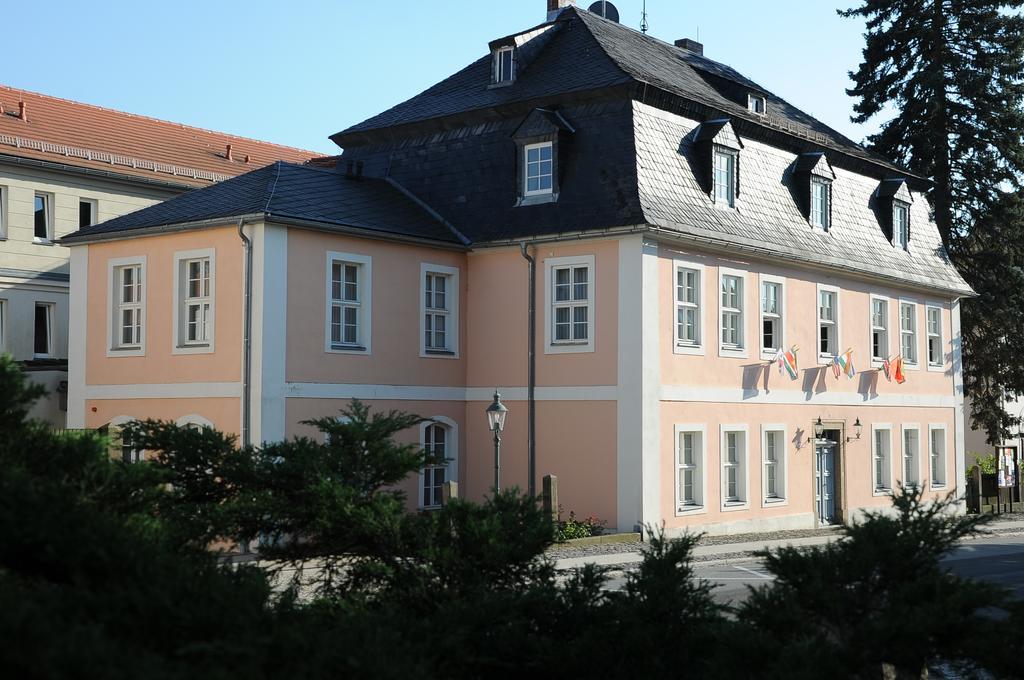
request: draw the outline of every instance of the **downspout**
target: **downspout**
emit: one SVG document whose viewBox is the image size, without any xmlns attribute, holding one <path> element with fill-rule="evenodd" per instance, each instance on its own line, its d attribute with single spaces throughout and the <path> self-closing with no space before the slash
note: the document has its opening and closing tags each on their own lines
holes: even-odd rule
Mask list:
<svg viewBox="0 0 1024 680">
<path fill-rule="evenodd" d="M 529 272 L 528 277 L 528 493 L 531 498 L 536 496 L 535 408 L 536 362 L 535 352 L 536 336 L 536 312 L 535 308 L 536 274 L 536 265 L 535 258 L 529 254 L 526 242 L 520 242 L 521 255 L 527 260 Z"/>
<path fill-rule="evenodd" d="M 251 442 L 251 342 L 252 311 L 251 307 L 252 285 L 252 243 L 250 238 L 246 236 L 243 230 L 245 218 L 239 218 L 238 225 L 238 233 L 242 241 L 245 253 L 244 296 L 243 331 L 242 393 L 242 427 L 241 438 L 243 447 L 249 446 Z"/>
</svg>

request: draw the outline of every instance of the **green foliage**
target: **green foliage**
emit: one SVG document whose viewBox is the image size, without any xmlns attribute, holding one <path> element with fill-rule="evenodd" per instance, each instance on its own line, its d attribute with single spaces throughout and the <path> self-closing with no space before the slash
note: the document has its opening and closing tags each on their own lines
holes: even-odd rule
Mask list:
<svg viewBox="0 0 1024 680">
<path fill-rule="evenodd" d="M 978 454 L 974 454 L 976 457 L 976 464 L 981 470 L 982 474 L 993 474 L 997 473 L 998 469 L 996 455 L 992 453 L 987 455 Z"/>
<path fill-rule="evenodd" d="M 1024 24 L 1021 0 L 865 0 L 840 15 L 865 19 L 867 30 L 862 63 L 850 75 L 855 85 L 847 92 L 856 99 L 854 122 L 864 122 L 895 107 L 896 111 L 868 141 L 873 151 L 902 164 L 912 172 L 934 181 L 927 195 L 948 256 L 980 297 L 963 301 L 963 355 L 965 390 L 972 400 L 972 416 L 993 443 L 1005 438 L 1018 419 L 1003 409 L 1007 395 L 1024 393 L 1024 337 L 1018 332 L 1024 319 L 1024 209 L 1018 196 L 1024 171 Z"/>
<path fill-rule="evenodd" d="M 555 540 L 559 542 L 564 542 L 570 540 L 600 535 L 603 531 L 606 521 L 597 519 L 597 517 L 591 516 L 581 520 L 577 519 L 574 511 L 570 511 L 568 520 L 559 522 L 555 532 Z"/>
</svg>

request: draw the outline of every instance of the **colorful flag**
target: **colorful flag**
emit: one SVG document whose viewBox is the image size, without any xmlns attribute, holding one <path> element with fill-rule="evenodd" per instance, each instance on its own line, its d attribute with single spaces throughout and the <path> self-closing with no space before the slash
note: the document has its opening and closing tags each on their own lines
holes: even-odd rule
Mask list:
<svg viewBox="0 0 1024 680">
<path fill-rule="evenodd" d="M 779 350 L 776 356 L 776 360 L 778 364 L 780 375 L 784 369 L 792 380 L 796 380 L 798 376 L 797 354 L 798 346 L 794 345 L 787 351 Z"/>
<path fill-rule="evenodd" d="M 898 356 L 892 369 L 893 375 L 893 379 L 899 384 L 903 384 L 906 380 L 906 378 L 903 369 L 903 360 L 902 356 Z"/>
<path fill-rule="evenodd" d="M 856 375 L 856 371 L 853 362 L 852 356 L 853 350 L 848 348 L 843 354 L 836 357 L 835 362 L 836 368 L 841 370 L 851 379 Z M 838 379 L 838 372 L 836 376 Z"/>
<path fill-rule="evenodd" d="M 886 380 L 891 382 L 892 378 L 892 364 L 891 357 L 884 359 L 882 366 L 883 372 L 885 376 Z"/>
</svg>

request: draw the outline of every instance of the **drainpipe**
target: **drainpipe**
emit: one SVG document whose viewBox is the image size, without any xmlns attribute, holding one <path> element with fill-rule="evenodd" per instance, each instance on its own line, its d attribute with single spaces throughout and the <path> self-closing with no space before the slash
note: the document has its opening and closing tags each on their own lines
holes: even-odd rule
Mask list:
<svg viewBox="0 0 1024 680">
<path fill-rule="evenodd" d="M 243 447 L 249 446 L 251 442 L 251 342 L 252 311 L 251 306 L 252 282 L 252 240 L 246 236 L 243 230 L 245 219 L 239 217 L 238 226 L 238 233 L 242 241 L 245 253 L 244 297 L 243 334 L 242 394 L 242 428 L 241 437 Z"/>
<path fill-rule="evenodd" d="M 535 347 L 536 341 L 536 329 L 535 325 L 536 317 L 535 303 L 536 279 L 536 265 L 535 258 L 529 254 L 526 242 L 520 242 L 521 254 L 527 260 L 529 269 L 528 280 L 528 494 L 532 499 L 536 494 L 535 481 L 536 477 L 535 432 L 535 401 L 536 367 Z"/>
</svg>

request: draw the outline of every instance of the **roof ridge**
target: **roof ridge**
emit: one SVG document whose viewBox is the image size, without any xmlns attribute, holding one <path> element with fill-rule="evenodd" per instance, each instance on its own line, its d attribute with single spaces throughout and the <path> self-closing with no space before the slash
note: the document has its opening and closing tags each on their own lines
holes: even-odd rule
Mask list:
<svg viewBox="0 0 1024 680">
<path fill-rule="evenodd" d="M 177 122 L 165 119 L 153 117 L 80 101 L 59 97 L 22 88 L 18 88 L 0 83 L 0 91 L 7 90 L 16 93 L 28 94 L 48 100 L 67 103 L 149 121 L 174 126 L 188 130 L 194 130 L 211 134 L 222 135 L 236 140 L 252 142 L 258 144 L 267 145 L 320 156 L 329 155 L 322 152 L 239 135 L 222 131 Z"/>
</svg>

